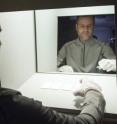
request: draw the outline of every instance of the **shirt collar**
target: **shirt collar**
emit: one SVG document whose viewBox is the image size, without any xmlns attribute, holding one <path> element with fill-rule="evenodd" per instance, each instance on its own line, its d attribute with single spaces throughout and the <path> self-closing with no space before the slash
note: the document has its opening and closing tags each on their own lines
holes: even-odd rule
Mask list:
<svg viewBox="0 0 117 124">
<path fill-rule="evenodd" d="M 80 41 L 80 39 L 78 37 L 76 40 L 77 45 L 82 45 L 87 44 L 85 45 L 90 45 L 94 43 L 94 38 L 92 36 L 91 38 L 84 42 Z"/>
</svg>

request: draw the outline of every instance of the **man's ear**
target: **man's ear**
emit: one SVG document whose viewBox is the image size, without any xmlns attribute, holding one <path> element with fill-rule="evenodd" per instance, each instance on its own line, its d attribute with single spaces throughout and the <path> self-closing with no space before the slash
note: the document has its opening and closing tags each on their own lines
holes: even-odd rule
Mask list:
<svg viewBox="0 0 117 124">
<path fill-rule="evenodd" d="M 78 25 L 76 23 L 75 27 L 77 33 L 78 31 Z"/>
</svg>

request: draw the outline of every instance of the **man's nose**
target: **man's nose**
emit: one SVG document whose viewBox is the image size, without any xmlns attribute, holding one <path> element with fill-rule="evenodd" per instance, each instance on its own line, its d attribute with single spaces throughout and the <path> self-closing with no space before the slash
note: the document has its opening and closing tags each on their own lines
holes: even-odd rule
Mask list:
<svg viewBox="0 0 117 124">
<path fill-rule="evenodd" d="M 87 32 L 88 30 L 87 26 L 86 28 L 85 26 L 84 31 Z"/>
<path fill-rule="evenodd" d="M 88 31 L 88 27 L 86 27 L 88 26 L 84 27 L 84 31 Z"/>
</svg>

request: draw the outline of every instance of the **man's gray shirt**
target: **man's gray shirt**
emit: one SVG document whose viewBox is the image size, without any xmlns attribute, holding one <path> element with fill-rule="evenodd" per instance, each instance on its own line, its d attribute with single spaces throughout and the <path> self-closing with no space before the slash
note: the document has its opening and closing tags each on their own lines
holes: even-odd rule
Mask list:
<svg viewBox="0 0 117 124">
<path fill-rule="evenodd" d="M 78 39 L 76 39 L 67 43 L 63 46 L 59 52 L 58 57 L 58 66 L 60 66 L 65 59 L 67 65 L 71 66 L 74 70 L 74 71 L 79 72 L 97 72 L 96 66 L 97 67 L 98 65 L 99 60 L 100 60 L 104 58 L 110 59 L 114 59 L 116 58 L 112 50 L 108 44 L 104 42 L 102 42 L 96 39 L 92 38 L 91 39 L 85 42 L 82 42 Z"/>
</svg>

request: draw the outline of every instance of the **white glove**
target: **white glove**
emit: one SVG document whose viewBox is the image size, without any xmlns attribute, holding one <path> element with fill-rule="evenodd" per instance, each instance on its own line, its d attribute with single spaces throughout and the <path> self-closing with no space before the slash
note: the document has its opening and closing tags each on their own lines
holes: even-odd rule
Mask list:
<svg viewBox="0 0 117 124">
<path fill-rule="evenodd" d="M 114 59 L 103 59 L 98 62 L 99 66 L 97 68 L 101 70 L 101 69 L 108 72 L 112 71 L 116 71 L 116 60 Z"/>
<path fill-rule="evenodd" d="M 86 93 L 90 90 L 94 90 L 100 92 L 101 94 L 102 90 L 101 87 L 97 84 L 90 80 L 86 78 L 82 79 L 81 78 L 80 85 L 76 86 L 76 87 L 73 91 L 73 93 L 76 97 L 78 95 L 84 97 Z"/>
<path fill-rule="evenodd" d="M 68 65 L 63 65 L 65 66 L 62 66 L 59 68 L 58 69 L 59 72 L 74 72 L 72 67 Z"/>
</svg>

